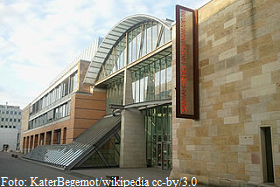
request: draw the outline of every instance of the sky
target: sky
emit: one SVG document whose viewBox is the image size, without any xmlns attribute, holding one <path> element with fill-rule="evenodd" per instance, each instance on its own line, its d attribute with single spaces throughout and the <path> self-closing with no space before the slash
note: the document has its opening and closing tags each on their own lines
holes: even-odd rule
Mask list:
<svg viewBox="0 0 280 187">
<path fill-rule="evenodd" d="M 92 42 L 99 37 L 104 37 L 111 28 L 121 20 L 129 16 L 136 14 L 147 14 L 162 19 L 168 18 L 175 21 L 175 5 L 178 4 L 193 9 L 200 8 L 210 0 L 40 0 L 0 0 L 0 106 L 5 104 L 18 106 L 22 109 L 35 99 L 40 94 L 47 89 L 51 81 L 61 72 L 71 64 L 76 57 L 85 49 L 89 47 Z"/>
</svg>

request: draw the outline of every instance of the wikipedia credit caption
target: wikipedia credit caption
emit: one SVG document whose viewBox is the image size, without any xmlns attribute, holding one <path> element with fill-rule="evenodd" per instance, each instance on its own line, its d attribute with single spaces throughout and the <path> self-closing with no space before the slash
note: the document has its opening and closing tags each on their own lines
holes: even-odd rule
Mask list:
<svg viewBox="0 0 280 187">
<path fill-rule="evenodd" d="M 1 177 L 1 187 L 4 186 L 67 186 L 71 187 L 82 186 L 121 186 L 125 187 L 130 186 L 173 186 L 177 187 L 178 186 L 189 186 L 189 187 L 198 185 L 197 184 L 197 179 L 193 176 L 189 181 L 187 177 L 182 177 L 179 179 L 173 180 L 175 179 L 170 179 L 167 177 L 163 180 L 147 180 L 143 178 L 145 177 L 139 177 L 138 179 L 134 180 L 127 180 L 120 178 L 122 179 L 117 179 L 117 177 L 114 177 L 110 179 L 106 179 L 106 180 L 101 178 L 99 179 L 97 178 L 93 180 L 65 180 L 64 177 L 57 177 L 55 180 L 51 179 L 43 178 L 45 179 L 40 179 L 37 177 L 32 177 L 31 176 L 29 180 L 22 180 L 15 178 L 11 179 L 7 177 Z"/>
</svg>

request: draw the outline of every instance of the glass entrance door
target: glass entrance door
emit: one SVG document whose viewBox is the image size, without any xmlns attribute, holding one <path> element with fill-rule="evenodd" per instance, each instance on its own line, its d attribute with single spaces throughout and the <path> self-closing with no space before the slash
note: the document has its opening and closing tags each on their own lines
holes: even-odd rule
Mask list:
<svg viewBox="0 0 280 187">
<path fill-rule="evenodd" d="M 162 142 L 157 142 L 157 166 L 161 168 L 162 166 Z"/>
<path fill-rule="evenodd" d="M 145 126 L 146 132 L 147 154 L 147 163 L 148 167 L 158 167 L 162 169 L 172 169 L 172 146 L 171 141 L 172 143 L 171 134 L 171 116 L 172 114 L 171 105 L 164 105 L 154 108 L 145 110 L 144 115 L 145 113 Z"/>
</svg>

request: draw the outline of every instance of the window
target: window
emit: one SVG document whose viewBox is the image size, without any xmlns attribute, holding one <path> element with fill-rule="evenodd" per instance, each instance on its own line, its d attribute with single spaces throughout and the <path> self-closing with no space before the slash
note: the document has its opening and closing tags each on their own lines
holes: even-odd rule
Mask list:
<svg viewBox="0 0 280 187">
<path fill-rule="evenodd" d="M 160 61 L 156 61 L 155 64 L 155 100 L 159 100 L 160 98 Z"/>
<path fill-rule="evenodd" d="M 6 111 L 6 114 L 9 114 L 9 111 Z"/>
<path fill-rule="evenodd" d="M 15 110 L 14 114 L 17 115 L 17 112 Z"/>
<path fill-rule="evenodd" d="M 263 178 L 264 182 L 274 183 L 274 177 L 273 158 L 272 144 L 271 135 L 271 127 L 262 127 L 260 128 L 261 138 L 261 152 L 262 156 L 263 174 Z"/>
<path fill-rule="evenodd" d="M 99 79 L 102 79 L 134 61 L 147 54 L 164 44 L 171 40 L 171 30 L 163 25 L 157 22 L 147 22 L 138 25 L 125 34 L 113 48 L 108 56 L 100 73 Z M 143 98 L 139 98 L 140 100 Z M 127 56 L 126 54 L 127 51 Z"/>
<path fill-rule="evenodd" d="M 10 117 L 10 122 L 12 122 L 12 119 Z"/>
<path fill-rule="evenodd" d="M 12 126 L 9 126 L 9 128 L 12 128 Z"/>
<path fill-rule="evenodd" d="M 22 120 L 18 119 L 18 123 L 19 122 Z"/>
<path fill-rule="evenodd" d="M 4 118 L 1 118 L 1 121 L 4 121 Z"/>
<path fill-rule="evenodd" d="M 21 112 L 19 112 L 19 115 L 21 115 Z"/>
<path fill-rule="evenodd" d="M 8 122 L 8 118 L 6 118 L 6 122 Z"/>
<path fill-rule="evenodd" d="M 7 124 L 5 127 L 6 128 L 8 128 Z"/>
<path fill-rule="evenodd" d="M 58 116 L 58 108 L 55 108 L 55 119 L 56 119 L 60 118 Z"/>
<path fill-rule="evenodd" d="M 14 122 L 16 122 L 16 119 L 14 119 Z"/>
<path fill-rule="evenodd" d="M 16 126 L 13 126 L 13 128 L 16 128 Z"/>
<path fill-rule="evenodd" d="M 170 99 L 171 97 L 171 75 L 172 71 L 171 66 L 171 55 L 167 55 L 167 56 L 157 60 L 152 63 L 141 68 L 137 70 L 131 72 L 132 80 L 132 94 L 134 101 L 134 103 L 148 101 L 164 99 Z"/>
<path fill-rule="evenodd" d="M 10 114 L 13 114 L 13 111 L 10 111 Z"/>
<path fill-rule="evenodd" d="M 52 121 L 54 116 L 54 113 L 53 115 L 54 111 L 52 110 L 48 112 L 48 121 Z"/>
<path fill-rule="evenodd" d="M 1 128 L 3 128 L 3 125 L 1 125 Z"/>
</svg>

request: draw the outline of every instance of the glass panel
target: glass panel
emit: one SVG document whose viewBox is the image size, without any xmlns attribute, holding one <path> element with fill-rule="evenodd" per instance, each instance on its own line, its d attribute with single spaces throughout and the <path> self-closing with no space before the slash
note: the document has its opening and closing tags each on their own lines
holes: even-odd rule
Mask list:
<svg viewBox="0 0 280 187">
<path fill-rule="evenodd" d="M 121 40 L 120 45 L 120 69 L 125 66 L 125 62 L 126 52 L 126 37 L 125 37 Z"/>
<path fill-rule="evenodd" d="M 152 48 L 152 27 L 151 29 L 152 24 L 151 23 L 147 23 L 147 53 L 151 52 Z"/>
<path fill-rule="evenodd" d="M 154 100 L 155 96 L 155 79 L 154 75 L 155 77 L 154 70 L 154 63 L 153 63 L 149 65 L 149 70 L 148 85 L 148 100 L 150 101 Z"/>
<path fill-rule="evenodd" d="M 162 58 L 161 61 L 161 69 L 160 76 L 161 92 L 160 96 L 161 94 L 161 99 L 166 99 L 166 94 L 167 96 L 166 91 L 166 65 L 165 58 Z"/>
<path fill-rule="evenodd" d="M 132 46 L 132 32 L 128 33 L 128 63 L 127 64 L 131 63 L 132 58 L 131 60 Z"/>
<path fill-rule="evenodd" d="M 140 71 L 140 102 L 143 102 L 144 101 L 145 89 L 145 85 L 144 81 L 145 79 L 144 68 L 141 68 Z"/>
<path fill-rule="evenodd" d="M 171 98 L 172 97 L 171 93 L 172 93 L 171 91 L 172 83 L 171 79 L 172 81 L 172 74 L 171 59 L 171 55 L 170 55 L 166 57 L 167 63 L 167 98 Z"/>
<path fill-rule="evenodd" d="M 148 101 L 148 82 L 149 70 L 149 66 L 146 66 L 145 68 L 145 72 L 144 85 L 145 85 L 144 88 L 144 100 L 147 101 Z"/>
<path fill-rule="evenodd" d="M 135 59 L 136 61 L 139 57 L 140 44 L 141 40 L 141 27 L 143 26 L 139 26 L 139 27 L 135 29 L 136 44 L 136 52 L 135 50 L 136 54 L 136 59 Z"/>
<path fill-rule="evenodd" d="M 155 62 L 155 100 L 159 100 L 160 98 L 160 62 L 159 60 Z"/>
<path fill-rule="evenodd" d="M 74 77 L 73 82 L 74 80 L 73 85 L 73 89 L 76 90 L 77 88 L 77 71 L 74 75 Z M 61 94 L 59 95 L 61 96 Z M 60 88 L 61 88 L 61 87 L 60 86 Z M 62 97 L 60 97 L 60 98 L 61 98 Z"/>
<path fill-rule="evenodd" d="M 117 65 L 117 57 L 116 59 L 117 53 L 117 47 L 119 46 L 117 46 L 113 49 L 112 56 L 111 54 L 113 62 L 112 67 L 113 67 L 111 72 L 110 73 L 110 74 L 114 73 L 117 69 L 118 68 Z"/>
<path fill-rule="evenodd" d="M 165 42 L 165 43 L 169 42 L 171 39 L 171 30 L 166 27 L 165 28 L 164 34 Z"/>
<path fill-rule="evenodd" d="M 135 84 L 136 86 L 135 82 L 136 82 L 135 72 L 132 72 L 132 92 L 133 100 L 134 104 L 136 101 L 135 88 Z"/>
<path fill-rule="evenodd" d="M 163 27 L 161 24 L 158 24 L 158 26 L 159 32 L 161 28 L 162 30 L 162 35 L 160 37 L 160 41 L 159 46 L 163 45 L 165 42 L 164 34 L 165 35 L 164 29 L 164 25 Z"/>
<path fill-rule="evenodd" d="M 146 50 L 147 46 L 146 31 L 147 24 L 146 26 L 146 24 L 142 26 L 145 28 L 143 28 L 142 39 L 142 48 L 140 57 L 145 56 L 147 54 Z"/>
<path fill-rule="evenodd" d="M 162 127 L 163 141 L 168 141 L 168 131 L 169 133 L 167 126 L 168 120 L 167 116 L 168 118 L 168 106 L 166 105 L 162 107 L 162 114 L 161 112 L 162 123 L 161 121 Z"/>
<path fill-rule="evenodd" d="M 156 49 L 156 45 L 158 36 L 158 25 L 155 23 L 153 23 L 152 30 L 152 50 L 155 50 Z"/>
<path fill-rule="evenodd" d="M 157 107 L 156 110 L 156 114 L 157 112 L 156 116 L 157 118 L 156 117 L 157 131 L 157 140 L 158 142 L 162 141 L 162 107 Z"/>
<path fill-rule="evenodd" d="M 134 62 L 137 58 L 137 44 L 136 37 L 138 33 L 137 34 L 137 29 L 136 29 L 132 31 L 132 42 L 131 43 L 132 47 L 132 51 L 131 56 L 132 54 L 131 62 Z"/>
<path fill-rule="evenodd" d="M 163 169 L 171 169 L 172 165 L 172 155 L 171 132 L 171 116 L 172 114 L 171 109 L 171 105 L 165 105 L 143 111 L 145 118 L 146 143 L 147 147 L 147 166 L 159 167 Z"/>
<path fill-rule="evenodd" d="M 135 85 L 135 101 L 136 103 L 139 102 L 140 97 L 139 96 L 139 71 L 136 71 L 135 74 L 136 78 Z"/>
<path fill-rule="evenodd" d="M 107 89 L 106 100 L 106 114 L 110 114 L 112 111 L 109 107 L 110 104 L 118 104 L 116 105 L 122 104 L 123 100 L 123 78 L 120 79 L 114 82 L 109 85 L 108 85 Z"/>
</svg>

